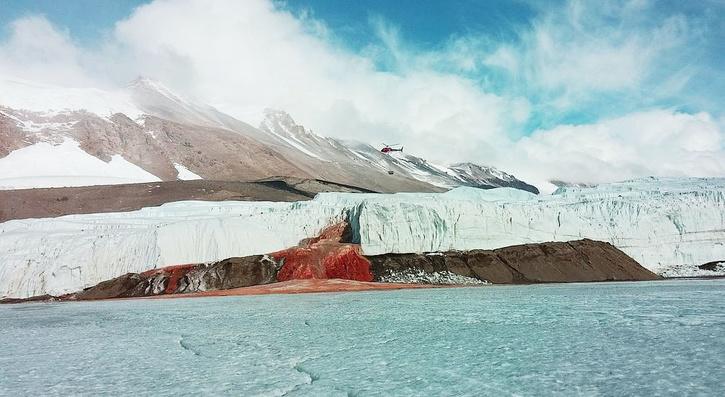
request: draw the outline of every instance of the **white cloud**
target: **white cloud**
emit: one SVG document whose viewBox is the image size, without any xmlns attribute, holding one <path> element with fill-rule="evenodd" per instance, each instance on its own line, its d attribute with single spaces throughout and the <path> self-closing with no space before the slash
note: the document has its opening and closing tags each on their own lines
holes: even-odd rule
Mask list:
<svg viewBox="0 0 725 397">
<path fill-rule="evenodd" d="M 366 140 L 373 143 L 399 141 L 412 151 L 425 154 L 439 161 L 451 160 L 456 156 L 476 157 L 475 146 L 506 140 L 506 128 L 513 128 L 526 117 L 526 101 L 519 98 L 505 98 L 482 91 L 475 82 L 455 74 L 440 72 L 407 58 L 415 56 L 402 47 L 395 29 L 380 22 L 378 29 L 386 47 L 404 66 L 394 72 L 376 70 L 375 60 L 331 44 L 328 30 L 308 17 L 299 18 L 264 1 L 214 2 L 183 0 L 174 2 L 158 1 L 138 9 L 131 17 L 117 25 L 115 35 L 117 45 L 133 55 L 134 63 L 125 67 L 153 77 L 161 77 L 172 86 L 192 93 L 236 116 L 252 122 L 265 106 L 288 110 L 300 122 L 325 135 Z M 186 73 L 176 75 L 168 69 L 181 67 Z"/>
<path fill-rule="evenodd" d="M 607 91 L 627 96 L 642 95 L 648 81 L 658 78 L 657 90 L 651 90 L 649 95 L 674 95 L 684 89 L 697 68 L 667 66 L 672 73 L 662 79 L 658 73 L 671 51 L 682 51 L 682 57 L 694 30 L 686 18 L 677 15 L 644 23 L 649 5 L 646 1 L 629 1 L 618 6 L 584 7 L 584 3 L 572 1 L 563 13 L 545 12 L 515 41 L 492 46 L 490 38 L 475 36 L 452 37 L 444 48 L 432 51 L 418 51 L 401 39 L 398 29 L 382 20 L 375 21 L 380 44 L 355 53 L 340 46 L 333 30 L 308 15 L 295 15 L 267 0 L 232 1 L 158 0 L 135 10 L 127 19 L 118 22 L 107 41 L 98 49 L 80 48 L 64 33 L 39 16 L 15 21 L 9 39 L 0 43 L 0 74 L 64 85 L 121 85 L 139 75 L 155 78 L 183 94 L 211 104 L 243 120 L 255 123 L 265 107 L 282 108 L 319 134 L 363 140 L 375 144 L 394 141 L 406 145 L 406 150 L 439 162 L 470 161 L 499 166 L 538 183 L 552 178 L 596 182 L 646 175 L 725 175 L 722 147 L 725 128 L 706 113 L 689 114 L 666 110 L 638 111 L 586 125 L 561 125 L 518 139 L 531 114 L 547 109 L 567 109 Z M 470 76 L 488 66 L 508 74 L 512 86 L 492 93 Z M 382 71 L 378 66 L 382 57 L 395 63 Z"/>
<path fill-rule="evenodd" d="M 509 161 L 508 166 L 547 189 L 546 180 L 557 179 L 567 181 L 595 183 L 608 182 L 644 176 L 723 176 L 725 172 L 725 135 L 721 124 L 706 113 L 689 114 L 659 109 L 634 113 L 592 124 L 576 125 L 561 125 L 549 130 L 541 130 L 518 141 L 512 150 L 514 159 L 521 159 L 521 162 Z"/>
<path fill-rule="evenodd" d="M 511 83 L 530 95 L 537 95 L 546 99 L 547 105 L 561 110 L 582 105 L 582 101 L 595 101 L 603 93 L 617 93 L 623 96 L 639 96 L 643 88 L 658 87 L 671 75 L 677 75 L 676 79 L 666 84 L 670 90 L 660 88 L 657 93 L 659 98 L 678 94 L 692 74 L 691 58 L 698 49 L 696 43 L 700 32 L 684 15 L 675 14 L 665 17 L 655 17 L 655 7 L 647 1 L 634 0 L 603 3 L 595 6 L 583 1 L 571 0 L 564 9 L 548 8 L 528 27 L 518 33 L 519 39 L 512 43 L 502 43 L 493 47 L 482 59 L 483 64 L 505 70 L 512 79 Z"/>
<path fill-rule="evenodd" d="M 86 72 L 81 64 L 82 52 L 74 45 L 66 32 L 60 31 L 53 26 L 44 17 L 32 16 L 19 19 L 11 24 L 9 37 L 4 43 L 0 43 L 0 74 L 11 76 L 21 76 L 28 79 L 43 82 L 65 82 L 71 85 L 83 85 L 89 83 Z"/>
</svg>

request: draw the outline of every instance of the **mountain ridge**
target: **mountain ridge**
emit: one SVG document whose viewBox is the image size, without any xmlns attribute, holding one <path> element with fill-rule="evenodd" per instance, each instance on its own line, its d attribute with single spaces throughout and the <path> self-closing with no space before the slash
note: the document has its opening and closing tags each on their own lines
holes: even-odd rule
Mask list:
<svg viewBox="0 0 725 397">
<path fill-rule="evenodd" d="M 205 179 L 253 180 L 282 175 L 292 177 L 325 180 L 382 192 L 413 191 L 442 191 L 458 186 L 489 188 L 507 186 L 538 193 L 537 188 L 492 167 L 463 163 L 448 167 L 433 164 L 419 157 L 400 152 L 386 154 L 369 144 L 320 136 L 294 121 L 291 115 L 281 110 L 266 109 L 261 124 L 255 127 L 207 105 L 201 105 L 183 98 L 157 81 L 141 77 L 127 84 L 125 91 L 108 92 L 101 106 L 83 106 L 84 94 L 90 102 L 104 96 L 103 91 L 96 89 L 73 89 L 0 81 L 0 86 L 13 88 L 0 96 L 0 169 L 24 170 L 24 164 L 9 164 L 7 157 L 11 152 L 44 142 L 52 144 L 41 156 L 50 162 L 53 175 L 32 175 L 27 171 L 5 172 L 3 176 L 14 180 L 35 177 L 41 187 L 53 187 L 52 177 L 95 177 L 94 170 L 79 170 L 64 162 L 54 148 L 69 140 L 89 155 L 108 162 L 116 155 L 162 181 L 181 179 L 180 169 Z M 41 99 L 27 100 L 34 95 L 58 98 L 69 89 L 75 96 L 64 109 L 55 98 L 45 106 Z M 121 110 L 115 113 L 114 105 Z"/>
</svg>

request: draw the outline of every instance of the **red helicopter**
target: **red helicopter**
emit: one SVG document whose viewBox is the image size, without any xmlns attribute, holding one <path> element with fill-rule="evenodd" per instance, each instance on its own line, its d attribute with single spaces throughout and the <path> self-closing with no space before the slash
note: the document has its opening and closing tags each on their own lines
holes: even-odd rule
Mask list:
<svg viewBox="0 0 725 397">
<path fill-rule="evenodd" d="M 397 148 L 393 148 L 393 146 L 397 146 L 400 144 L 387 145 L 389 144 L 383 144 L 384 146 L 381 150 L 382 153 L 398 152 L 402 152 L 403 151 L 403 147 Z"/>
</svg>

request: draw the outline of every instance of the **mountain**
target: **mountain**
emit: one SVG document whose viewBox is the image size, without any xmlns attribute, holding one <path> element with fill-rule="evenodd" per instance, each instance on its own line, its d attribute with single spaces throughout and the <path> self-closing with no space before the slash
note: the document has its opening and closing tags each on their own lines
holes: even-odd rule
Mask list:
<svg viewBox="0 0 725 397">
<path fill-rule="evenodd" d="M 107 91 L 94 88 L 71 89 L 43 85 L 25 81 L 0 79 L 0 189 L 39 187 L 72 186 L 195 179 L 238 180 L 248 181 L 278 176 L 320 179 L 383 192 L 414 191 L 428 192 L 445 190 L 458 186 L 470 186 L 482 188 L 513 187 L 537 193 L 536 188 L 494 168 L 467 163 L 444 167 L 402 152 L 383 153 L 369 144 L 323 137 L 298 124 L 284 111 L 266 109 L 262 123 L 255 127 L 206 105 L 198 104 L 181 97 L 158 82 L 140 77 L 121 90 Z"/>
<path fill-rule="evenodd" d="M 355 141 L 345 141 L 321 137 L 301 125 L 296 124 L 290 115 L 282 111 L 268 109 L 259 128 L 280 140 L 277 144 L 297 149 L 308 156 L 324 162 L 340 164 L 354 164 L 359 173 L 361 167 L 373 175 L 390 173 L 430 184 L 441 188 L 448 189 L 459 186 L 467 186 L 481 188 L 512 187 L 538 194 L 537 188 L 493 167 L 486 167 L 471 163 L 461 163 L 446 167 L 430 163 L 424 159 L 401 152 L 383 153 L 371 145 Z"/>
<path fill-rule="evenodd" d="M 550 183 L 558 188 L 583 188 L 596 187 L 596 184 L 587 183 L 579 182 L 571 182 L 554 179 L 555 180 L 549 180 L 549 184 Z"/>
</svg>

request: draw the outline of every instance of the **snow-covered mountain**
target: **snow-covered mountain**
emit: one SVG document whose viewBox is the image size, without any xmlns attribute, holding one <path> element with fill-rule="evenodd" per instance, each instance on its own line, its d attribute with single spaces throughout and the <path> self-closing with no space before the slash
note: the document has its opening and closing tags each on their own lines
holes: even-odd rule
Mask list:
<svg viewBox="0 0 725 397">
<path fill-rule="evenodd" d="M 536 188 L 494 168 L 468 164 L 443 167 L 406 153 L 385 154 L 365 143 L 342 141 L 317 135 L 297 123 L 283 111 L 267 110 L 259 129 L 223 113 L 208 105 L 201 105 L 183 98 L 156 81 L 140 77 L 122 90 L 106 91 L 94 88 L 74 89 L 62 88 L 15 80 L 0 79 L 0 188 L 15 188 L 107 184 L 196 178 L 235 180 L 249 180 L 277 176 L 323 179 L 385 192 L 406 191 L 437 191 L 463 185 L 486 188 L 508 186 L 536 192 Z"/>
<path fill-rule="evenodd" d="M 483 188 L 504 187 L 513 187 L 539 194 L 537 188 L 493 167 L 486 167 L 471 163 L 461 163 L 446 167 L 428 162 L 424 159 L 402 152 L 383 153 L 378 149 L 368 144 L 348 140 L 344 141 L 319 136 L 301 125 L 296 124 L 290 115 L 282 111 L 268 109 L 259 128 L 280 140 L 277 144 L 294 148 L 310 157 L 326 162 L 354 164 L 356 168 L 362 167 L 375 175 L 385 173 L 402 176 L 447 189 L 459 186 L 466 186 Z"/>
<path fill-rule="evenodd" d="M 595 187 L 596 185 L 597 184 L 578 182 L 571 182 L 559 180 L 553 179 L 555 180 L 550 180 L 548 181 L 558 189 L 563 188 L 584 188 Z"/>
<path fill-rule="evenodd" d="M 130 212 L 72 215 L 56 218 L 14 220 L 0 223 L 0 296 L 20 297 L 71 292 L 129 272 L 139 272 L 166 265 L 214 261 L 230 257 L 269 253 L 295 245 L 301 240 L 317 235 L 326 226 L 346 219 L 353 229 L 353 239 L 359 242 L 365 255 L 498 248 L 517 244 L 575 240 L 587 238 L 611 243 L 650 270 L 667 275 L 698 274 L 699 265 L 713 263 L 714 275 L 719 268 L 715 263 L 725 261 L 725 179 L 688 179 L 647 179 L 600 185 L 595 188 L 564 188 L 556 194 L 539 196 L 520 190 L 508 188 L 485 190 L 462 187 L 443 193 L 364 194 L 321 193 L 312 201 L 288 203 L 258 202 L 177 202 Z"/>
</svg>

